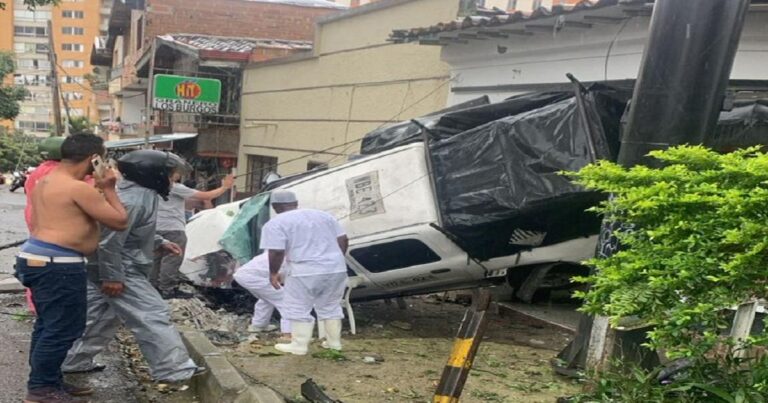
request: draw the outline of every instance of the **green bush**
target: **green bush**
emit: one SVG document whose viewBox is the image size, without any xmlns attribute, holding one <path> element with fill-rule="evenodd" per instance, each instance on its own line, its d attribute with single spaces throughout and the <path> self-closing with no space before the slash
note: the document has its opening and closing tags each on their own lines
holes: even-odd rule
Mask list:
<svg viewBox="0 0 768 403">
<path fill-rule="evenodd" d="M 578 183 L 588 188 L 612 194 L 612 198 L 594 209 L 608 220 L 631 224 L 631 228 L 615 234 L 622 245 L 619 252 L 605 259 L 593 259 L 588 263 L 596 268 L 594 275 L 578 279 L 590 285 L 589 290 L 578 295 L 585 301 L 582 311 L 609 316 L 615 324 L 622 317 L 635 316 L 655 327 L 649 334 L 651 347 L 666 349 L 670 357 L 703 357 L 722 341 L 722 335 L 729 325 L 730 309 L 753 297 L 765 297 L 768 281 L 768 155 L 755 147 L 722 155 L 701 146 L 680 146 L 650 153 L 659 163 L 659 167 L 636 166 L 628 169 L 611 162 L 598 162 L 570 175 Z M 765 344 L 765 337 L 748 341 L 760 345 Z"/>
<path fill-rule="evenodd" d="M 649 372 L 629 364 L 614 363 L 613 369 L 599 374 L 594 374 L 585 387 L 588 392 L 569 398 L 568 403 L 614 402 L 619 403 L 688 402 L 762 403 L 768 401 L 768 358 L 743 360 L 728 355 L 721 360 L 696 359 L 689 369 L 678 374 L 674 382 L 663 386 L 657 379 L 659 370 Z"/>
</svg>

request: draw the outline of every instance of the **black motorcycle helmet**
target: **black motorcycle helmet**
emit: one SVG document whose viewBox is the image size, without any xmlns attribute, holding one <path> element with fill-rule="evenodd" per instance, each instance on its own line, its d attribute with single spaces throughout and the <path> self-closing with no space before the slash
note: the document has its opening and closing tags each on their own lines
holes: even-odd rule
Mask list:
<svg viewBox="0 0 768 403">
<path fill-rule="evenodd" d="M 136 183 L 141 186 L 156 191 L 164 200 L 168 200 L 168 196 L 170 192 L 170 175 L 175 170 L 187 171 L 190 167 L 182 158 L 172 153 L 153 150 L 136 150 L 125 155 L 118 160 L 118 169 L 124 178 Z"/>
</svg>

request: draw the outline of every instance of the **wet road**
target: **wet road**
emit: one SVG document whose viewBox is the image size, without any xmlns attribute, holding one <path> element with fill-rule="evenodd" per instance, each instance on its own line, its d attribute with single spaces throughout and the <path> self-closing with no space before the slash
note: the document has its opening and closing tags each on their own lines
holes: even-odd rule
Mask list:
<svg viewBox="0 0 768 403">
<path fill-rule="evenodd" d="M 26 314 L 23 294 L 0 294 L 0 359 L 0 403 L 18 402 L 24 397 L 26 380 L 28 372 L 27 357 L 32 324 L 32 319 L 15 314 Z M 117 349 L 117 344 L 113 343 L 110 350 L 100 358 L 100 362 L 107 364 L 108 369 L 101 373 L 70 377 L 69 381 L 79 384 L 87 384 L 93 387 L 97 392 L 90 401 L 109 403 L 133 403 L 143 400 L 138 384 L 127 369 L 125 361 Z M 0 245 L 27 238 L 27 231 L 23 216 L 25 197 L 22 191 L 18 190 L 14 193 L 9 193 L 7 185 L 0 185 Z M 0 280 L 12 276 L 14 255 L 19 248 L 13 248 L 0 251 Z"/>
<path fill-rule="evenodd" d="M 25 196 L 22 190 L 18 190 L 14 193 L 8 192 L 8 185 L 0 185 L 0 246 L 15 241 L 26 239 L 28 235 L 26 226 L 23 215 L 25 203 Z M 9 277 L 13 272 L 14 255 L 18 250 L 18 248 L 9 248 L 11 249 L 0 250 L 0 280 Z"/>
</svg>

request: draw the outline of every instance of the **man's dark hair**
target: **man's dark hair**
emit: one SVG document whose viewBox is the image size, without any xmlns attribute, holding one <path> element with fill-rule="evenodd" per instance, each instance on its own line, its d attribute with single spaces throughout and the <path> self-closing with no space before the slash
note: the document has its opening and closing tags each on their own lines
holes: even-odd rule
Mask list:
<svg viewBox="0 0 768 403">
<path fill-rule="evenodd" d="M 74 134 L 66 137 L 61 147 L 61 159 L 79 163 L 89 158 L 95 154 L 100 155 L 104 153 L 104 142 L 102 138 L 92 134 Z"/>
</svg>

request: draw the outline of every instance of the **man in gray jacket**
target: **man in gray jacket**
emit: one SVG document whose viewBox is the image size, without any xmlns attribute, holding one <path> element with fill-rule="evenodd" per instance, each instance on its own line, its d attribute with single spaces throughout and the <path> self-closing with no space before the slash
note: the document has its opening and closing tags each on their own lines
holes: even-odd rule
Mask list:
<svg viewBox="0 0 768 403">
<path fill-rule="evenodd" d="M 63 372 L 87 372 L 101 370 L 103 366 L 94 362 L 94 357 L 104 350 L 113 338 L 121 322 L 132 332 L 148 364 L 152 378 L 159 381 L 176 382 L 186 380 L 205 369 L 199 367 L 191 360 L 179 334 L 171 322 L 169 308 L 149 281 L 148 276 L 153 264 L 154 251 L 159 248 L 181 254 L 178 246 L 159 237 L 155 231 L 158 196 L 167 197 L 170 187 L 170 173 L 184 162 L 173 154 L 150 150 L 141 150 L 129 153 L 119 160 L 118 167 L 124 179 L 118 183 L 118 195 L 128 214 L 128 228 L 123 231 L 103 230 L 97 253 L 97 259 L 89 259 L 88 272 L 88 305 L 86 329 L 83 335 L 72 347 L 62 367 Z"/>
</svg>

